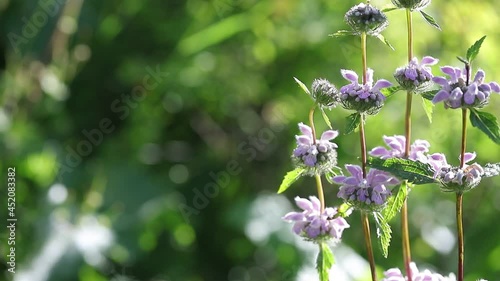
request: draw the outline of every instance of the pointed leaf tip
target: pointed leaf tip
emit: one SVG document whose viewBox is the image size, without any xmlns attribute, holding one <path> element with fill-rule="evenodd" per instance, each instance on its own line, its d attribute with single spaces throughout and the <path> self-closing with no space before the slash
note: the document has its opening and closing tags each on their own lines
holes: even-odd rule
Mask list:
<svg viewBox="0 0 500 281">
<path fill-rule="evenodd" d="M 427 23 L 439 30 L 441 31 L 441 28 L 434 18 L 430 15 L 421 10 L 420 12 L 423 17 Z"/>
<path fill-rule="evenodd" d="M 473 61 L 479 53 L 481 46 L 486 37 L 487 36 L 483 36 L 483 37 L 476 41 L 467 51 L 466 58 L 469 63 Z"/>
<path fill-rule="evenodd" d="M 311 95 L 310 91 L 309 90 L 305 84 L 295 77 L 294 78 L 295 82 L 300 86 L 303 91 L 309 95 Z"/>
<path fill-rule="evenodd" d="M 281 184 L 277 193 L 279 194 L 284 192 L 285 191 L 296 181 L 301 177 L 304 172 L 304 169 L 302 168 L 297 168 L 292 171 L 288 172 L 285 176 Z"/>
</svg>

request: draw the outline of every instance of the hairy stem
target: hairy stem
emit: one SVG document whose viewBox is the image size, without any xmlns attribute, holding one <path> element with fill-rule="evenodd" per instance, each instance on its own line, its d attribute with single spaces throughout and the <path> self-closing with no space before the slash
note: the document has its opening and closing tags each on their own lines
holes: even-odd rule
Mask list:
<svg viewBox="0 0 500 281">
<path fill-rule="evenodd" d="M 318 197 L 320 201 L 321 205 L 321 215 L 324 211 L 325 207 L 325 202 L 321 177 L 319 174 L 315 174 L 315 176 L 317 188 Z"/>
<path fill-rule="evenodd" d="M 467 126 L 467 116 L 468 112 L 467 108 L 463 108 L 462 111 L 462 132 L 461 149 L 460 166 L 461 170 L 463 168 L 465 164 L 465 160 L 464 158 L 466 150 L 466 144 L 467 130 L 466 132 Z"/>
<path fill-rule="evenodd" d="M 408 277 L 408 281 L 412 281 L 412 274 L 410 265 L 411 261 L 411 250 L 409 234 L 408 217 L 408 204 L 406 198 L 402 206 L 401 215 L 402 241 L 403 254 L 403 258 L 407 277 Z M 411 133 L 411 120 L 412 102 L 413 94 L 408 90 L 406 98 L 405 126 L 405 158 L 408 158 L 410 153 Z M 408 62 L 413 58 L 413 34 L 412 13 L 410 9 L 406 9 L 407 28 L 408 44 Z M 409 188 L 407 181 L 406 181 L 401 184 L 405 184 Z"/>
<path fill-rule="evenodd" d="M 310 126 L 312 130 L 313 144 L 316 144 L 316 133 L 314 123 L 314 113 L 316 106 L 315 104 L 311 109 L 309 113 L 309 120 Z"/>
<path fill-rule="evenodd" d="M 362 33 L 361 36 L 361 42 L 362 60 L 362 66 L 363 70 L 362 83 L 365 84 L 367 79 L 367 50 L 366 43 L 367 35 L 366 33 Z"/>
<path fill-rule="evenodd" d="M 463 194 L 461 193 L 457 193 L 456 206 L 456 217 L 457 225 L 458 247 L 458 281 L 463 281 L 464 279 L 464 242 L 463 219 Z"/>
<path fill-rule="evenodd" d="M 376 281 L 377 280 L 376 273 L 375 262 L 374 258 L 372 245 L 371 240 L 370 228 L 369 221 L 367 213 L 363 211 L 362 213 L 362 217 L 361 217 L 363 228 L 366 247 L 369 262 L 370 266 L 371 274 L 372 281 Z"/>
<path fill-rule="evenodd" d="M 359 127 L 360 135 L 361 156 L 362 166 L 363 178 L 366 178 L 367 172 L 366 173 L 367 160 L 366 141 L 364 124 L 365 120 L 365 116 L 362 112 L 362 114 L 360 114 L 360 118 L 361 118 Z"/>
</svg>

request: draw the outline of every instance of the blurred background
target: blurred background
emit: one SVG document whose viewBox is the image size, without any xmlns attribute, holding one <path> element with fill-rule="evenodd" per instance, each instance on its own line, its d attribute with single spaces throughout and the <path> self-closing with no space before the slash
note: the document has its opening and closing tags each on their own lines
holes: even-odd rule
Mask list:
<svg viewBox="0 0 500 281">
<path fill-rule="evenodd" d="M 317 280 L 314 265 L 316 247 L 292 235 L 290 225 L 279 218 L 295 208 L 292 197 L 314 195 L 314 181 L 308 177 L 300 180 L 283 195 L 275 195 L 284 174 L 293 168 L 289 160 L 298 123 L 305 121 L 312 102 L 292 80 L 297 77 L 309 86 L 314 78 L 325 77 L 340 87 L 345 83 L 339 69 L 361 70 L 359 39 L 354 37 L 334 38 L 327 36 L 346 27 L 342 15 L 358 1 L 156 0 L 42 0 L 0 1 L 0 68 L 1 107 L 0 112 L 1 171 L 6 183 L 7 168 L 16 167 L 16 274 L 6 273 L 7 231 L 1 230 L 1 280 L 30 281 L 52 280 L 57 281 L 149 280 L 164 281 L 246 281 Z M 439 65 L 461 66 L 455 56 L 464 55 L 467 48 L 484 34 L 488 36 L 474 66 L 486 70 L 486 81 L 500 80 L 498 3 L 493 0 L 435 0 L 426 10 L 442 27 L 443 33 L 426 24 L 420 15 L 415 14 L 415 53 L 420 57 L 428 54 L 440 59 Z M 454 197 L 431 185 L 414 188 L 409 198 L 413 258 L 419 266 L 447 274 L 456 270 Z M 465 196 L 466 280 L 500 280 L 500 182 L 490 178 Z M 431 141 L 431 152 L 445 152 L 453 165 L 458 163 L 461 113 L 436 106 L 432 125 L 428 121 L 418 99 L 414 99 L 413 136 Z M 402 11 L 389 12 L 390 27 L 382 33 L 397 48 L 394 52 L 373 37 L 368 40 L 368 65 L 375 70 L 375 78 L 392 79 L 393 70 L 406 63 L 406 30 Z M 345 230 L 343 242 L 334 249 L 337 263 L 332 270 L 332 280 L 369 280 L 369 267 L 365 260 L 359 212 L 347 219 L 352 228 Z M 367 147 L 382 145 L 382 135 L 403 134 L 404 93 L 399 93 L 389 99 L 379 115 L 367 119 Z M 359 162 L 358 134 L 344 135 L 347 111 L 337 107 L 328 113 L 335 128 L 342 134 L 334 141 L 339 145 L 339 165 Z M 500 162 L 499 147 L 473 127 L 468 131 L 468 151 L 478 152 L 477 163 Z M 402 267 L 399 216 L 393 220 L 393 240 L 387 260 L 375 249 L 380 273 L 391 267 Z M 328 206 L 342 203 L 336 196 L 338 187 L 325 185 Z M 7 189 L 1 184 L 1 221 L 6 222 Z M 500 117 L 500 97 L 496 96 L 485 110 Z M 318 113 L 316 121 L 319 131 L 327 128 Z M 379 7 L 390 7 L 390 1 L 371 1 Z"/>
</svg>

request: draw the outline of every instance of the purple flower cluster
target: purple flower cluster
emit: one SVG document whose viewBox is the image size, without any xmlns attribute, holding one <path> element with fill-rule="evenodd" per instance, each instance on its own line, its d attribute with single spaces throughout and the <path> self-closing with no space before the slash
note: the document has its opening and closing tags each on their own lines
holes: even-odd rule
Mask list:
<svg viewBox="0 0 500 281">
<path fill-rule="evenodd" d="M 337 164 L 337 154 L 336 149 L 338 146 L 330 141 L 338 136 L 338 131 L 330 130 L 324 131 L 319 140 L 314 140 L 312 128 L 302 123 L 299 123 L 299 128 L 303 135 L 297 135 L 296 138 L 297 146 L 293 152 L 292 159 L 297 167 L 305 168 L 309 174 L 313 175 L 317 172 L 322 174 L 328 171 Z"/>
<path fill-rule="evenodd" d="M 491 91 L 500 93 L 500 86 L 497 82 L 484 83 L 485 73 L 483 70 L 478 70 L 473 81 L 469 81 L 467 70 L 462 71 L 461 69 L 448 66 L 441 67 L 441 71 L 451 77 L 447 79 L 443 77 L 434 77 L 433 81 L 441 86 L 441 90 L 435 95 L 432 101 L 433 103 L 444 102 L 445 108 L 450 108 L 454 109 L 459 108 L 480 108 L 486 105 L 489 101 Z"/>
<path fill-rule="evenodd" d="M 335 217 L 337 214 L 337 208 L 327 207 L 321 214 L 320 206 L 321 203 L 317 197 L 309 196 L 310 200 L 304 198 L 296 197 L 295 199 L 296 205 L 304 211 L 300 212 L 291 212 L 285 215 L 282 219 L 294 223 L 293 230 L 296 234 L 310 240 L 319 240 L 324 239 L 328 240 L 332 238 L 336 241 L 340 241 L 344 229 L 351 227 L 343 217 Z"/>
<path fill-rule="evenodd" d="M 341 185 L 337 196 L 354 206 L 366 210 L 374 211 L 380 209 L 386 202 L 391 193 L 387 186 L 396 185 L 400 182 L 388 173 L 374 169 L 370 169 L 365 179 L 363 176 L 362 167 L 355 165 L 346 165 L 345 167 L 352 176 L 339 176 L 333 177 L 333 182 Z"/>
<path fill-rule="evenodd" d="M 406 141 L 405 136 L 400 135 L 396 135 L 392 137 L 383 136 L 385 144 L 390 148 L 389 150 L 382 146 L 374 147 L 369 153 L 371 156 L 378 157 L 382 159 L 395 158 L 403 158 L 405 153 Z M 415 161 L 419 161 L 425 163 L 427 162 L 427 158 L 426 154 L 429 150 L 430 145 L 428 141 L 424 140 L 416 140 L 410 147 L 410 153 L 408 159 Z"/>
<path fill-rule="evenodd" d="M 453 192 L 464 192 L 472 189 L 478 185 L 485 173 L 484 169 L 477 163 L 469 164 L 471 165 L 464 164 L 464 168 L 454 167 L 448 164 L 444 155 L 438 153 L 428 156 L 429 162 L 435 171 L 435 177 L 441 184 L 442 191 Z M 475 153 L 465 153 L 464 163 L 467 163 L 475 159 L 476 155 Z"/>
<path fill-rule="evenodd" d="M 407 66 L 398 68 L 395 73 L 394 76 L 396 80 L 401 86 L 403 89 L 415 92 L 424 91 L 432 83 L 430 83 L 433 77 L 431 68 L 429 66 L 437 64 L 438 60 L 430 56 L 422 57 L 422 61 L 419 63 L 416 57 L 411 60 Z"/>
<path fill-rule="evenodd" d="M 381 108 L 386 98 L 380 91 L 381 89 L 389 87 L 393 84 L 383 78 L 379 80 L 373 85 L 373 69 L 367 69 L 366 81 L 365 85 L 358 82 L 358 76 L 354 71 L 342 69 L 341 72 L 342 76 L 351 83 L 340 88 L 340 94 L 341 92 L 340 99 L 344 108 L 357 111 L 361 113 L 376 114 Z"/>
<path fill-rule="evenodd" d="M 456 277 L 452 272 L 446 277 L 442 275 L 437 273 L 433 273 L 426 269 L 422 271 L 419 271 L 416 265 L 412 262 L 410 266 L 412 274 L 412 280 L 417 281 L 456 281 Z M 398 268 L 393 268 L 384 272 L 384 277 L 381 281 L 406 281 L 409 279 L 404 276 Z"/>
</svg>

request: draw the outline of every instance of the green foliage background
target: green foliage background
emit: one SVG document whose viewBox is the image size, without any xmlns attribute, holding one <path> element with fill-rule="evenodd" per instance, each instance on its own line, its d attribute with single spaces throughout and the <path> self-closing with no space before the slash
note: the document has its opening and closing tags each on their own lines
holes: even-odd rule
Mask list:
<svg viewBox="0 0 500 281">
<path fill-rule="evenodd" d="M 53 265 L 46 261 L 47 280 L 115 281 L 121 274 L 132 280 L 200 281 L 205 280 L 296 280 L 297 273 L 314 262 L 314 252 L 298 247 L 290 232 L 291 226 L 280 221 L 280 217 L 294 208 L 289 202 L 296 195 L 307 196 L 315 193 L 314 181 L 308 178 L 299 180 L 284 196 L 274 195 L 284 174 L 292 168 L 289 158 L 297 131 L 296 123 L 305 121 L 312 101 L 296 86 L 293 76 L 309 85 L 315 77 L 323 77 L 340 86 L 345 83 L 339 72 L 343 68 L 361 71 L 359 42 L 355 37 L 332 38 L 327 35 L 346 28 L 342 16 L 356 1 L 167 0 L 51 1 L 61 9 L 37 29 L 37 34 L 13 47 L 10 34 L 21 35 L 25 22 L 41 11 L 45 1 L 18 1 L 0 0 L 1 52 L 0 167 L 6 177 L 7 167 L 16 167 L 17 193 L 17 271 L 28 270 L 60 225 L 76 232 L 90 216 L 112 232 L 114 239 L 103 251 L 103 263 L 87 258 L 71 242 Z M 498 49 L 500 42 L 499 19 L 496 1 L 436 0 L 426 9 L 441 25 L 443 32 L 432 29 L 415 13 L 415 52 L 418 56 L 431 55 L 440 59 L 439 65 L 459 65 L 456 55 L 464 55 L 467 48 L 484 34 L 488 36 L 475 63 L 487 72 L 487 81 L 500 80 Z M 500 278 L 499 180 L 493 177 L 465 196 L 466 280 L 484 277 L 491 281 Z M 430 185 L 415 188 L 409 198 L 413 258 L 418 264 L 446 273 L 456 270 L 456 250 L 438 252 L 428 241 L 454 231 L 454 198 Z M 460 113 L 435 106 L 433 124 L 429 123 L 422 108 L 414 102 L 413 137 L 430 140 L 432 152 L 445 152 L 455 165 L 459 151 Z M 402 11 L 393 11 L 387 14 L 391 24 L 383 34 L 397 49 L 393 52 L 376 39 L 369 39 L 368 65 L 375 70 L 375 78 L 391 79 L 394 69 L 406 62 L 406 29 Z M 367 124 L 368 147 L 382 145 L 382 135 L 403 134 L 404 94 L 400 93 L 389 100 L 378 116 L 369 118 Z M 362 233 L 358 214 L 353 214 L 341 248 L 332 250 L 345 271 L 349 266 L 362 275 L 358 280 L 368 280 L 368 266 L 344 261 L 347 246 L 363 256 Z M 71 149 L 77 149 L 87 138 L 82 132 L 97 129 L 104 118 L 109 118 L 113 128 L 77 165 L 62 173 Z M 469 151 L 477 151 L 479 163 L 500 162 L 499 147 L 472 127 L 468 136 Z M 376 251 L 376 260 L 381 270 L 402 265 L 398 216 L 393 222 L 393 240 L 387 260 Z M 339 164 L 356 163 L 358 158 L 358 135 L 338 136 Z M 136 86 L 143 85 L 148 68 L 166 73 L 141 101 L 126 103 Z M 197 193 L 214 186 L 213 173 L 230 175 L 205 203 Z M 48 198 L 49 190 L 57 183 L 63 184 L 68 195 L 64 202 L 55 205 Z M 347 112 L 339 108 L 328 112 L 334 127 L 344 132 Z M 339 204 L 336 187 L 328 185 L 325 190 L 329 205 Z M 494 96 L 486 111 L 500 116 L 500 97 Z M 3 183 L 1 191 L 1 219 L 5 222 L 7 192 Z M 1 230 L 1 260 L 6 258 L 8 232 Z M 86 233 L 90 249 L 103 241 Z M 206 205 L 190 214 L 184 213 L 195 204 Z M 390 6 L 390 1 L 371 1 L 380 7 Z M 12 275 L 5 271 L 0 279 L 12 280 Z M 113 103 L 125 107 L 122 111 L 112 110 Z M 317 115 L 318 128 L 327 128 Z"/>
</svg>

